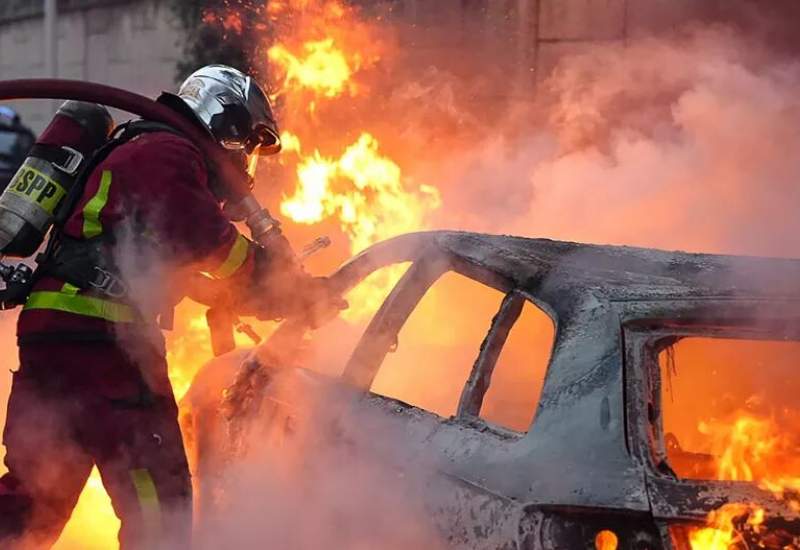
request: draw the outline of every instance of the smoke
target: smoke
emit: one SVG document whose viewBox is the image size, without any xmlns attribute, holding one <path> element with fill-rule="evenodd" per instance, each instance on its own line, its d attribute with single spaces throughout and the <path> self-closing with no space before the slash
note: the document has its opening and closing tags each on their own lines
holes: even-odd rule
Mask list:
<svg viewBox="0 0 800 550">
<path fill-rule="evenodd" d="M 442 173 L 445 191 L 436 225 L 574 240 L 745 254 L 797 255 L 800 251 L 794 213 L 800 204 L 797 182 L 800 171 L 800 102 L 796 93 L 800 78 L 800 64 L 795 59 L 779 56 L 749 37 L 725 27 L 693 28 L 668 37 L 645 37 L 626 45 L 595 46 L 585 53 L 564 58 L 545 81 L 527 135 L 510 139 L 498 131 L 476 149 L 450 159 Z"/>
<path fill-rule="evenodd" d="M 230 460 L 231 443 L 223 438 L 202 448 L 194 467 L 204 471 L 208 463 L 216 464 L 214 475 L 196 481 L 201 512 L 197 539 L 198 548 L 216 548 L 230 544 L 242 548 L 257 548 L 265 544 L 281 548 L 438 548 L 444 545 L 437 537 L 425 507 L 428 477 L 436 468 L 411 440 L 402 419 L 377 414 L 373 404 L 361 400 L 354 391 L 327 388 L 313 378 L 302 375 L 291 379 L 276 374 L 255 417 L 235 418 L 236 426 L 244 426 L 244 450 Z M 203 402 L 205 393 L 192 391 L 190 414 L 208 414 L 213 404 Z M 220 370 L 230 370 L 221 359 L 213 368 Z"/>
</svg>

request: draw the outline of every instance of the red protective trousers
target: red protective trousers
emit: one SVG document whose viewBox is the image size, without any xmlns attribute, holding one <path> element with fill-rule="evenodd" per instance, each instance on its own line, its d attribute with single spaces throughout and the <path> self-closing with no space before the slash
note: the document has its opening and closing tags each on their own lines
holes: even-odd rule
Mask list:
<svg viewBox="0 0 800 550">
<path fill-rule="evenodd" d="M 9 471 L 0 480 L 0 548 L 47 548 L 54 543 L 69 518 L 94 464 L 98 466 L 103 482 L 122 525 L 119 535 L 121 549 L 189 548 L 191 533 L 191 482 L 177 418 L 177 407 L 167 377 L 166 363 L 163 354 L 150 347 L 138 346 L 134 355 L 112 342 L 26 344 L 20 348 L 20 368 L 14 375 L 4 436 L 7 453 L 5 461 Z"/>
</svg>

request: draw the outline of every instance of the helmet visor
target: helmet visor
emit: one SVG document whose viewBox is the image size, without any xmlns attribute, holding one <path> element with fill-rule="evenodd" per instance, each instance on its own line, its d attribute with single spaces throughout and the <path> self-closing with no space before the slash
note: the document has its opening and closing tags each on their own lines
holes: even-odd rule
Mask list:
<svg viewBox="0 0 800 550">
<path fill-rule="evenodd" d="M 272 132 L 266 127 L 260 126 L 253 131 L 247 138 L 232 137 L 226 137 L 220 140 L 220 144 L 226 149 L 235 151 L 239 150 L 243 151 L 249 156 L 253 153 L 266 156 L 278 153 L 281 149 L 281 145 L 280 138 Z"/>
</svg>

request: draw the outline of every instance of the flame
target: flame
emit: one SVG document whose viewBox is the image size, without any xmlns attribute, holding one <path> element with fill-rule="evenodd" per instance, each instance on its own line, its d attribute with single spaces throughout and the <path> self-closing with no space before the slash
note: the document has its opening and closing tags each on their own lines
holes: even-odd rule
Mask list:
<svg viewBox="0 0 800 550">
<path fill-rule="evenodd" d="M 357 252 L 376 242 L 395 235 L 424 228 L 426 214 L 440 206 L 440 197 L 437 189 L 426 185 L 415 186 L 410 182 L 404 181 L 401 168 L 390 158 L 381 154 L 377 138 L 364 131 L 357 141 L 346 148 L 339 158 L 323 157 L 317 149 L 307 156 L 302 153 L 298 139 L 290 134 L 285 137 L 299 159 L 296 169 L 298 184 L 293 196 L 285 196 L 281 206 L 281 213 L 298 223 L 311 224 L 319 222 L 328 217 L 334 217 L 349 240 L 351 252 Z M 352 306 L 345 314 L 345 318 L 358 319 L 375 309 L 376 302 L 384 297 L 388 289 L 396 282 L 403 270 L 397 267 L 387 276 L 376 275 L 354 290 L 348 297 Z"/>
<path fill-rule="evenodd" d="M 707 521 L 708 527 L 697 529 L 690 533 L 690 543 L 692 550 L 735 550 L 738 544 L 744 541 L 736 526 L 739 518 L 745 518 L 745 525 L 755 532 L 760 534 L 764 518 L 764 511 L 760 508 L 745 504 L 734 503 L 725 505 L 709 514 Z"/>
<path fill-rule="evenodd" d="M 717 473 L 716 478 L 720 480 L 751 482 L 783 499 L 790 508 L 796 512 L 800 509 L 800 503 L 797 499 L 800 477 L 793 475 L 797 470 L 796 450 L 791 430 L 784 430 L 774 418 L 755 415 L 748 412 L 738 412 L 732 422 L 701 422 L 697 429 L 710 439 L 712 452 L 716 457 Z M 765 509 L 749 503 L 729 503 L 709 514 L 706 527 L 693 530 L 690 534 L 691 550 L 735 550 L 742 541 L 742 530 L 747 531 L 749 537 L 759 540 L 767 534 L 764 527 Z"/>
<path fill-rule="evenodd" d="M 371 71 L 386 55 L 388 48 L 374 22 L 366 23 L 357 8 L 337 0 L 281 0 L 269 3 L 268 14 L 279 26 L 279 39 L 266 50 L 270 71 L 278 89 L 275 97 L 282 105 L 282 124 L 287 130 L 282 134 L 283 151 L 281 162 L 294 175 L 293 190 L 283 194 L 280 209 L 283 216 L 299 224 L 334 223 L 345 236 L 349 253 L 356 253 L 377 242 L 396 235 L 428 227 L 428 215 L 439 207 L 441 201 L 438 189 L 413 181 L 395 158 L 387 153 L 377 133 L 353 121 L 342 127 L 342 121 L 325 122 L 324 118 L 352 109 L 354 98 L 368 97 L 373 88 L 370 82 Z M 352 307 L 343 315 L 347 320 L 360 320 L 374 309 L 404 270 L 399 267 L 372 277 L 347 297 Z M 323 149 L 321 137 L 335 135 Z M 290 29 L 280 29 L 280 21 L 288 22 Z"/>
<path fill-rule="evenodd" d="M 117 533 L 121 523 L 114 513 L 110 500 L 104 488 L 98 471 L 95 466 L 81 494 L 70 519 L 53 550 L 104 550 L 108 548 L 117 546 Z"/>
<path fill-rule="evenodd" d="M 300 158 L 297 169 L 298 186 L 293 195 L 285 198 L 281 205 L 281 212 L 296 222 L 309 224 L 318 222 L 327 216 L 336 216 L 342 229 L 350 237 L 351 249 L 355 252 L 389 236 L 424 227 L 424 214 L 440 205 L 438 189 L 420 184 L 415 191 L 403 179 L 400 167 L 389 158 L 380 154 L 378 140 L 372 135 L 365 132 L 337 158 L 325 158 L 316 150 L 307 157 L 299 152 Z"/>
<path fill-rule="evenodd" d="M 274 23 L 279 39 L 270 46 L 267 51 L 272 83 L 278 90 L 277 97 L 288 97 L 289 101 L 313 113 L 317 103 L 309 97 L 332 99 L 345 95 L 353 98 L 362 90 L 355 76 L 361 71 L 375 66 L 383 54 L 383 45 L 371 28 L 358 17 L 358 10 L 338 0 L 286 0 L 268 2 L 267 15 Z"/>
<path fill-rule="evenodd" d="M 283 67 L 285 73 L 282 89 L 289 89 L 299 87 L 316 91 L 328 98 L 336 97 L 346 89 L 353 96 L 356 92 L 357 88 L 349 81 L 354 69 L 341 50 L 335 48 L 333 39 L 329 38 L 325 40 L 308 42 L 303 45 L 303 54 L 295 55 L 284 45 L 278 44 L 268 50 L 269 59 Z M 361 63 L 357 55 L 352 61 L 356 61 L 356 68 Z"/>
<path fill-rule="evenodd" d="M 334 1 L 303 1 L 295 0 L 273 7 L 279 11 L 302 8 L 303 29 L 294 33 L 288 41 L 274 44 L 267 52 L 282 87 L 280 93 L 288 106 L 286 126 L 290 129 L 282 134 L 283 152 L 282 164 L 294 167 L 296 182 L 294 191 L 283 195 L 280 212 L 295 223 L 310 225 L 333 220 L 347 239 L 349 253 L 356 253 L 377 242 L 396 235 L 426 228 L 428 215 L 442 204 L 439 192 L 435 187 L 417 183 L 405 175 L 400 163 L 385 152 L 376 134 L 362 127 L 350 132 L 359 137 L 349 143 L 338 143 L 333 148 L 335 154 L 323 154 L 317 144 L 307 149 L 303 135 L 317 137 L 326 130 L 316 115 L 321 100 L 335 106 L 363 92 L 368 94 L 370 87 L 358 79 L 383 56 L 383 45 L 377 40 L 365 41 L 363 37 L 374 34 L 364 31 L 353 9 Z M 372 277 L 347 297 L 352 306 L 344 315 L 345 319 L 359 320 L 374 309 L 404 270 L 399 267 Z"/>
</svg>

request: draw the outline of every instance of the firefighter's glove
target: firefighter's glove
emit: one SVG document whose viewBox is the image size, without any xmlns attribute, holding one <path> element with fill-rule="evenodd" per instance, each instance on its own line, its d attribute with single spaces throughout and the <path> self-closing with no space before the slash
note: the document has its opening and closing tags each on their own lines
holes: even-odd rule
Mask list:
<svg viewBox="0 0 800 550">
<path fill-rule="evenodd" d="M 327 278 L 310 276 L 297 261 L 286 239 L 281 235 L 276 235 L 268 248 L 258 250 L 256 255 L 255 282 L 240 310 L 242 315 L 252 315 L 260 319 L 284 319 L 288 318 L 301 319 L 313 328 L 335 317 L 338 312 L 347 307 L 347 303 L 332 289 Z"/>
<path fill-rule="evenodd" d="M 330 320 L 347 307 L 347 302 L 330 290 L 328 279 L 323 277 L 312 277 L 303 272 L 274 274 L 263 282 L 253 291 L 252 296 L 244 306 L 242 314 L 251 315 L 262 320 L 283 319 L 294 319 L 301 320 L 311 328 L 315 328 Z"/>
</svg>

